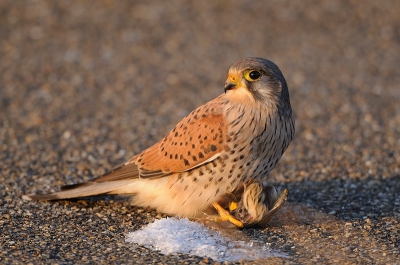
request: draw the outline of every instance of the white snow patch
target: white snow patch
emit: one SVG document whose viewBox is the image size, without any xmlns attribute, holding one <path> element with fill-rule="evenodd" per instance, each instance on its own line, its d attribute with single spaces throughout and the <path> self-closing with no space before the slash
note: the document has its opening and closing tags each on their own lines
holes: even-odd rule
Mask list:
<svg viewBox="0 0 400 265">
<path fill-rule="evenodd" d="M 226 261 L 251 260 L 264 259 L 270 257 L 287 257 L 285 254 L 270 250 L 266 245 L 263 245 L 247 240 L 249 242 L 232 240 L 223 236 L 218 232 L 210 229 L 199 223 L 191 221 L 187 219 L 163 218 L 152 223 L 134 232 L 129 233 L 126 238 L 127 242 L 135 243 L 160 252 L 166 255 L 176 253 L 180 253 L 204 257 L 208 257 L 219 262 Z"/>
</svg>

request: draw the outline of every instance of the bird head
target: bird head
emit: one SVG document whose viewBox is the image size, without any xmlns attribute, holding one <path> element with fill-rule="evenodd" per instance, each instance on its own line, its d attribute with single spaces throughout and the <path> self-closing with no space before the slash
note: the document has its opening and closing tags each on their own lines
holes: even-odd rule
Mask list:
<svg viewBox="0 0 400 265">
<path fill-rule="evenodd" d="M 287 85 L 284 77 L 277 65 L 266 59 L 254 57 L 250 57 L 238 61 L 229 68 L 227 80 L 226 80 L 224 89 L 227 99 L 243 103 L 250 103 L 259 102 L 265 104 L 272 104 L 275 106 L 285 105 L 290 104 L 289 95 Z"/>
</svg>

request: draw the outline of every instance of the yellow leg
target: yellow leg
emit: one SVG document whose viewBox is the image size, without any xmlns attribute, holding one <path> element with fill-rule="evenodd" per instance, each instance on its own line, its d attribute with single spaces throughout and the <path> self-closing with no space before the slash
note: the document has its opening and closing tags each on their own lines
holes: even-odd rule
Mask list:
<svg viewBox="0 0 400 265">
<path fill-rule="evenodd" d="M 244 226 L 242 222 L 238 220 L 229 213 L 229 211 L 228 211 L 223 208 L 217 203 L 213 203 L 213 206 L 217 211 L 220 217 L 219 219 L 222 221 L 228 221 L 237 226 L 241 228 Z"/>
</svg>

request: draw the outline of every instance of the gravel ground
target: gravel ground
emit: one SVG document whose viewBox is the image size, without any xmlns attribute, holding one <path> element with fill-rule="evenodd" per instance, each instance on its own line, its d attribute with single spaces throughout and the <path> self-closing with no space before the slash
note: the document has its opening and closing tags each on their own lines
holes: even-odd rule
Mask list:
<svg viewBox="0 0 400 265">
<path fill-rule="evenodd" d="M 87 180 L 108 170 L 159 140 L 185 115 L 193 109 L 222 93 L 226 72 L 230 64 L 246 56 L 258 56 L 270 59 L 279 65 L 287 80 L 297 121 L 295 139 L 271 176 L 271 184 L 290 189 L 289 200 L 268 229 L 245 229 L 243 233 L 268 244 L 274 249 L 284 252 L 290 257 L 269 259 L 259 263 L 275 263 L 400 264 L 400 1 L 394 1 L 238 1 L 232 2 L 216 1 L 22 1 L 2 0 L 0 4 L 0 238 L 1 245 L 0 264 L 52 263 L 205 264 L 214 263 L 211 259 L 180 255 L 163 255 L 141 247 L 134 249 L 125 240 L 125 235 L 163 216 L 153 211 L 129 205 L 124 197 L 106 197 L 49 203 L 29 202 L 21 199 L 22 194 L 51 191 L 62 185 Z"/>
</svg>

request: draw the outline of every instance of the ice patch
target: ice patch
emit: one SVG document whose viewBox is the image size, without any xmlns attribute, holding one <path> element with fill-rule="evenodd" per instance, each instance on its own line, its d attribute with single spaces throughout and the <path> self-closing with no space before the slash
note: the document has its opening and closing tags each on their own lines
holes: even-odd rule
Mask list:
<svg viewBox="0 0 400 265">
<path fill-rule="evenodd" d="M 219 262 L 225 261 L 252 260 L 263 259 L 271 257 L 288 257 L 281 253 L 270 250 L 266 245 L 262 245 L 251 241 L 231 240 L 220 233 L 204 226 L 203 224 L 191 221 L 187 219 L 163 218 L 152 223 L 134 232 L 129 233 L 126 238 L 127 242 L 135 243 L 160 252 L 166 255 L 176 253 L 180 253 L 204 257 L 208 257 Z"/>
</svg>

